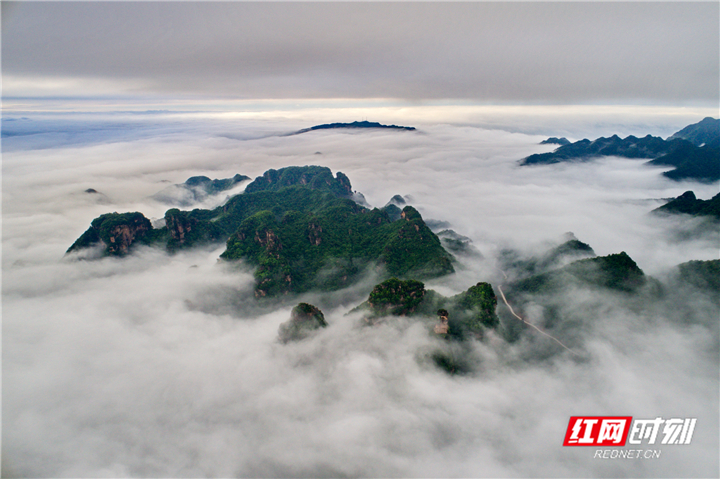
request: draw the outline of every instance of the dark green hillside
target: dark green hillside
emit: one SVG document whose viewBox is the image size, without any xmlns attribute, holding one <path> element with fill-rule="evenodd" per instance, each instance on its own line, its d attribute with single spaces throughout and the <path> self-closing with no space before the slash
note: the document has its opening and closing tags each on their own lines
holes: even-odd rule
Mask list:
<svg viewBox="0 0 720 479">
<path fill-rule="evenodd" d="M 198 176 L 189 178 L 184 184 L 189 187 L 200 187 L 209 194 L 215 194 L 229 189 L 233 187 L 237 184 L 250 179 L 250 178 L 244 175 L 236 174 L 234 177 L 222 179 L 211 179 L 205 176 Z"/>
<path fill-rule="evenodd" d="M 326 167 L 314 166 L 305 166 L 303 167 L 288 167 L 278 170 L 270 169 L 247 186 L 245 192 L 250 193 L 261 191 L 276 191 L 282 188 L 295 185 L 306 186 L 312 189 L 329 191 L 340 197 L 352 197 L 351 183 L 347 176 L 338 171 L 335 178 L 334 178 L 330 169 Z"/>
<path fill-rule="evenodd" d="M 422 282 L 414 280 L 402 280 L 391 278 L 375 286 L 366 301 L 353 311 L 364 311 L 366 320 L 370 325 L 378 318 L 385 316 L 415 316 L 435 319 L 439 313 L 449 319 L 449 330 L 446 337 L 458 339 L 469 337 L 482 338 L 486 330 L 498 328 L 499 322 L 496 312 L 497 300 L 491 284 L 482 282 L 455 296 L 445 297 L 432 290 L 426 290 Z"/>
<path fill-rule="evenodd" d="M 696 198 L 695 194 L 691 191 L 687 191 L 680 196 L 670 201 L 664 205 L 654 210 L 653 213 L 664 214 L 686 214 L 696 216 L 709 216 L 720 220 L 720 194 L 715 195 L 711 200 L 701 200 Z"/>
<path fill-rule="evenodd" d="M 537 275 L 512 283 L 509 290 L 513 293 L 549 294 L 571 284 L 583 284 L 589 286 L 606 288 L 612 290 L 624 292 L 634 292 L 646 283 L 646 278 L 643 272 L 637 265 L 625 252 L 601 257 L 578 260 L 560 269 Z"/>
<path fill-rule="evenodd" d="M 449 302 L 451 308 L 458 310 L 456 313 L 457 319 L 462 319 L 461 323 L 464 328 L 473 333 L 481 333 L 486 328 L 497 328 L 500 323 L 496 314 L 497 299 L 491 285 L 488 283 L 481 282 L 471 287 L 466 291 L 451 298 Z"/>
<path fill-rule="evenodd" d="M 582 332 L 597 327 L 609 316 L 623 310 L 639 312 L 661 301 L 666 292 L 665 287 L 655 279 L 647 276 L 625 252 L 606 256 L 577 260 L 564 267 L 509 283 L 502 286 L 504 295 L 516 314 L 548 333 L 567 347 L 574 349 L 582 341 Z M 559 345 L 529 328 L 504 306 L 499 309 L 502 335 L 511 343 L 523 337 L 536 339 L 539 357 L 550 357 Z"/>
<path fill-rule="evenodd" d="M 528 257 L 524 257 L 519 252 L 509 249 L 501 250 L 501 268 L 514 279 L 532 276 L 547 272 L 560 267 L 576 260 L 595 256 L 595 252 L 590 245 L 578 240 L 573 233 L 566 233 L 564 242 L 548 250 L 541 254 Z"/>
<path fill-rule="evenodd" d="M 442 247 L 437 237 L 425 226 L 418 212 L 411 207 L 404 208 L 400 221 L 392 222 L 386 213 L 377 209 L 369 211 L 350 201 L 330 197 L 320 192 L 294 187 L 279 191 L 285 200 L 299 191 L 312 196 L 323 195 L 326 201 L 304 202 L 317 205 L 315 209 L 285 206 L 263 210 L 244 219 L 227 243 L 227 248 L 221 257 L 228 260 L 245 259 L 258 266 L 256 273 L 258 295 L 263 296 L 289 292 L 301 292 L 316 288 L 327 290 L 349 285 L 364 268 L 375 263 L 382 265 L 390 276 L 427 278 L 434 277 L 453 272 L 451 257 Z"/>
<path fill-rule="evenodd" d="M 168 251 L 175 251 L 181 248 L 189 247 L 200 244 L 204 244 L 212 242 L 222 242 L 227 236 L 227 235 L 221 224 L 213 220 L 216 216 L 214 211 L 209 210 L 197 209 L 190 211 L 182 211 L 176 208 L 168 210 L 165 214 L 165 229 L 168 233 L 168 240 L 166 244 Z"/>
<path fill-rule="evenodd" d="M 415 280 L 410 280 L 402 281 L 395 278 L 391 278 L 380 284 L 376 285 L 370 294 L 367 303 L 376 315 L 406 315 L 414 313 L 419 305 L 425 298 L 426 291 L 423 283 Z"/>
<path fill-rule="evenodd" d="M 720 147 L 720 120 L 707 117 L 695 124 L 690 125 L 673 134 L 667 140 L 676 139 L 684 139 L 699 147 L 703 145 L 708 145 L 716 148 Z"/>
<path fill-rule="evenodd" d="M 672 140 L 680 142 L 672 151 L 649 162 L 649 164 L 661 166 L 675 166 L 674 170 L 662 173 L 664 176 L 677 181 L 687 179 L 692 179 L 708 183 L 714 182 L 720 180 L 720 148 L 708 146 L 698 147 L 684 140 Z"/>
<path fill-rule="evenodd" d="M 711 260 L 709 261 L 691 261 L 678 265 L 677 270 L 677 276 L 685 285 L 714 293 L 717 301 L 720 301 L 720 296 L 716 295 L 720 292 L 720 260 Z"/>
</svg>

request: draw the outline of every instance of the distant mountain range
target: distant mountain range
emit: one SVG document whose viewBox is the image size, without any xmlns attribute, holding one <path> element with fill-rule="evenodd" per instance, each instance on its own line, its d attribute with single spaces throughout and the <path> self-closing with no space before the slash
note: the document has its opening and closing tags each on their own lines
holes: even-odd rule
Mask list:
<svg viewBox="0 0 720 479">
<path fill-rule="evenodd" d="M 360 121 L 356 121 L 351 123 L 334 123 L 317 125 L 309 128 L 298 130 L 290 135 L 300 134 L 316 130 L 337 129 L 389 129 L 409 131 L 414 131 L 417 129 L 413 127 L 390 125 L 384 125 L 378 122 Z"/>
<path fill-rule="evenodd" d="M 666 166 L 675 166 L 674 170 L 662 173 L 667 177 L 677 181 L 686 179 L 704 182 L 712 182 L 720 180 L 720 121 L 708 117 L 697 123 L 686 127 L 672 135 L 667 140 L 649 135 L 642 138 L 631 136 L 622 139 L 616 135 L 608 138 L 602 137 L 592 141 L 585 139 L 559 147 L 553 152 L 530 155 L 519 162 L 522 166 L 550 164 L 573 161 L 589 161 L 599 157 L 614 156 L 651 160 L 648 164 Z M 545 141 L 551 143 L 554 138 Z"/>
</svg>

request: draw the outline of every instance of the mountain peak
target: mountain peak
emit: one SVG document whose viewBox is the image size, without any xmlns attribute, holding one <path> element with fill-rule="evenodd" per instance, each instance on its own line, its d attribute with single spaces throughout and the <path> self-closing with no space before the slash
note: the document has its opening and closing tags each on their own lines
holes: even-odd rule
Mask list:
<svg viewBox="0 0 720 479">
<path fill-rule="evenodd" d="M 691 142 L 696 146 L 710 145 L 716 148 L 720 146 L 720 119 L 715 119 L 711 117 L 707 117 L 697 123 L 689 125 L 670 136 L 667 140 L 684 139 Z"/>
<path fill-rule="evenodd" d="M 415 127 L 392 125 L 385 125 L 378 122 L 362 121 L 357 121 L 350 123 L 333 123 L 317 125 L 309 128 L 299 130 L 290 134 L 292 135 L 304 133 L 317 130 L 332 129 L 388 129 L 410 131 L 416 131 Z"/>
</svg>

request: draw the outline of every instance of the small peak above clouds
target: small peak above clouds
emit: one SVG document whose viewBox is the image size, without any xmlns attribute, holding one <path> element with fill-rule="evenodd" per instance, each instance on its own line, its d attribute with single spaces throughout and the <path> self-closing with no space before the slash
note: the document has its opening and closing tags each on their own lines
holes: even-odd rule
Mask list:
<svg viewBox="0 0 720 479">
<path fill-rule="evenodd" d="M 416 127 L 412 127 L 393 125 L 385 125 L 378 122 L 360 121 L 356 121 L 351 123 L 333 123 L 317 125 L 309 128 L 299 130 L 289 135 L 293 135 L 305 133 L 318 130 L 337 129 L 383 129 L 409 131 L 415 131 Z"/>
<path fill-rule="evenodd" d="M 562 146 L 569 145 L 570 141 L 566 138 L 565 137 L 559 138 L 555 137 L 551 137 L 547 139 L 540 142 L 540 144 L 556 144 Z"/>
<path fill-rule="evenodd" d="M 187 179 L 184 183 L 172 185 L 151 196 L 151 198 L 159 202 L 174 206 L 188 207 L 204 201 L 210 197 L 215 196 L 221 193 L 232 189 L 244 182 L 249 181 L 250 177 L 244 175 L 236 174 L 232 178 L 218 179 L 211 179 L 206 176 L 194 176 Z"/>
</svg>

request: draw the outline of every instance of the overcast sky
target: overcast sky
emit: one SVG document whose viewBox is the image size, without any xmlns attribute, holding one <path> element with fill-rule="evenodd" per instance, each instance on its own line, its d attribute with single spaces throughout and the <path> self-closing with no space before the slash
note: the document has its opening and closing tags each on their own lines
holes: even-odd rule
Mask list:
<svg viewBox="0 0 720 479">
<path fill-rule="evenodd" d="M 2 60 L 4 96 L 166 95 L 170 97 L 222 97 L 240 99 L 360 99 L 381 98 L 413 101 L 442 100 L 492 103 L 541 104 L 613 103 L 717 106 L 718 102 L 720 24 L 719 3 L 245 3 L 167 2 L 115 3 L 97 2 L 15 3 L 2 1 Z"/>
</svg>

